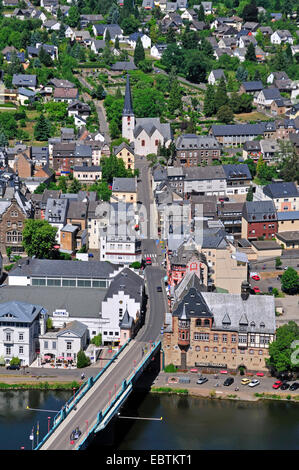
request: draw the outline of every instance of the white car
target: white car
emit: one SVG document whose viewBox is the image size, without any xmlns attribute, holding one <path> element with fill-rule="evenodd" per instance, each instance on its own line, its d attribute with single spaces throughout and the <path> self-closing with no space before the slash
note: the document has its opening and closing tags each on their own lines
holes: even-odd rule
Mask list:
<svg viewBox="0 0 299 470">
<path fill-rule="evenodd" d="M 260 384 L 259 380 L 255 379 L 254 379 L 247 385 L 250 387 L 254 387 L 259 385 Z"/>
</svg>

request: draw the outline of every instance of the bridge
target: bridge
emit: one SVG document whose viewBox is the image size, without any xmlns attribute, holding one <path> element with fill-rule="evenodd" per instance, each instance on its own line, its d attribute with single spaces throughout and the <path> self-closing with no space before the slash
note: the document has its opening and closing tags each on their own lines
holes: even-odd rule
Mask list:
<svg viewBox="0 0 299 470">
<path fill-rule="evenodd" d="M 145 323 L 134 339 L 130 339 L 113 357 L 101 371 L 94 377 L 90 377 L 70 399 L 54 418 L 52 428 L 34 450 L 78 450 L 86 448 L 96 433 L 104 429 L 111 420 L 118 412 L 132 391 L 137 380 L 161 348 L 161 328 L 164 322 L 164 317 L 166 310 L 166 299 L 164 291 L 159 294 L 156 289 L 157 285 L 161 285 L 162 279 L 165 273 L 161 268 L 149 267 L 146 271 L 145 276 L 147 283 L 147 291 L 149 302 Z M 79 439 L 72 444 L 70 438 L 71 433 L 78 426 L 82 433 Z"/>
</svg>

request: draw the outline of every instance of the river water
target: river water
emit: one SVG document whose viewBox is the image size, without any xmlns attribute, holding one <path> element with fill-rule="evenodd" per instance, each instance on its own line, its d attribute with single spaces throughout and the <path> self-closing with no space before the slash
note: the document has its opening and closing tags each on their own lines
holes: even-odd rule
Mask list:
<svg viewBox="0 0 299 470">
<path fill-rule="evenodd" d="M 131 395 L 120 415 L 127 417 L 119 419 L 109 434 L 111 439 L 105 446 L 120 450 L 182 450 L 186 449 L 211 450 L 292 450 L 299 449 L 299 404 L 287 402 L 267 401 L 254 403 L 229 401 L 216 399 L 212 400 L 172 395 L 163 395 L 138 392 Z M 48 426 L 48 417 L 54 418 L 55 414 L 48 411 L 39 411 L 27 410 L 26 407 L 37 409 L 58 411 L 70 396 L 70 392 L 36 391 L 6 391 L 0 393 L 0 450 L 11 450 L 23 448 L 30 450 L 33 446 L 29 437 L 34 427 L 34 444 L 37 444 L 37 423 L 39 423 L 39 441 L 46 434 Z M 104 441 L 98 436 L 90 446 L 90 450 L 101 447 Z M 127 419 L 129 417 L 158 418 L 163 417 L 162 421 Z"/>
</svg>

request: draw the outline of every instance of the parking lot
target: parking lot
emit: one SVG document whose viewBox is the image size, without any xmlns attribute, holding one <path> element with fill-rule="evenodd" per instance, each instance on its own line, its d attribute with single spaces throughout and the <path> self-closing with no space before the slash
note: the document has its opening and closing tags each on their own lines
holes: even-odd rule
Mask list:
<svg viewBox="0 0 299 470">
<path fill-rule="evenodd" d="M 154 387 L 185 388 L 194 390 L 195 389 L 204 393 L 209 394 L 212 390 L 221 393 L 239 395 L 243 394 L 248 395 L 248 398 L 256 393 L 268 393 L 280 395 L 299 395 L 299 388 L 295 391 L 276 389 L 278 390 L 273 389 L 273 384 L 278 380 L 274 377 L 267 377 L 269 376 L 260 377 L 255 375 L 247 377 L 251 380 L 254 379 L 259 379 L 260 384 L 254 387 L 247 386 L 240 383 L 246 376 L 223 374 L 218 373 L 214 374 L 201 374 L 201 370 L 197 373 L 169 373 L 161 372 L 155 381 Z M 233 377 L 234 381 L 231 386 L 224 386 L 224 381 L 229 377 Z M 200 385 L 196 382 L 201 375 L 209 380 L 205 383 Z M 296 381 L 299 383 L 299 379 L 288 381 L 290 385 Z M 185 383 L 179 381 L 180 377 Z M 179 379 L 175 382 L 173 378 Z M 238 391 L 234 390 L 238 387 Z M 189 383 L 186 382 L 190 379 Z"/>
</svg>

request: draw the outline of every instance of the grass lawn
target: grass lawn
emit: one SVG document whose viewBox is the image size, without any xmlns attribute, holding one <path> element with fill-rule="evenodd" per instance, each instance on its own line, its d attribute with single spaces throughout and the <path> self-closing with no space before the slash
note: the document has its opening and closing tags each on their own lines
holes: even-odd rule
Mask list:
<svg viewBox="0 0 299 470">
<path fill-rule="evenodd" d="M 235 119 L 239 121 L 246 121 L 244 122 L 253 121 L 259 121 L 257 120 L 267 121 L 271 120 L 271 118 L 262 113 L 255 111 L 250 112 L 252 113 L 248 113 L 238 114 L 234 115 Z"/>
</svg>

